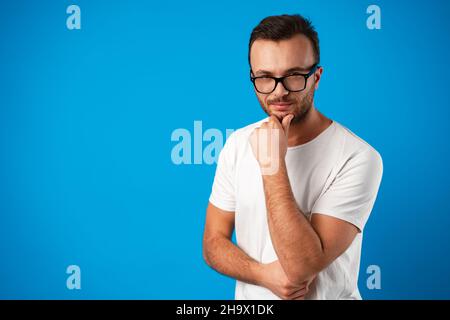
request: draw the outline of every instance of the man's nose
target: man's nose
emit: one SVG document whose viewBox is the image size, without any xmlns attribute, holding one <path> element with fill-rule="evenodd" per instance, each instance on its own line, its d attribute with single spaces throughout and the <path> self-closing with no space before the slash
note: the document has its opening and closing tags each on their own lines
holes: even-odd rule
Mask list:
<svg viewBox="0 0 450 320">
<path fill-rule="evenodd" d="M 289 92 L 285 87 L 283 83 L 284 82 L 280 82 L 282 81 L 278 82 L 275 89 L 272 94 L 278 97 L 282 97 L 288 94 L 289 94 Z"/>
</svg>

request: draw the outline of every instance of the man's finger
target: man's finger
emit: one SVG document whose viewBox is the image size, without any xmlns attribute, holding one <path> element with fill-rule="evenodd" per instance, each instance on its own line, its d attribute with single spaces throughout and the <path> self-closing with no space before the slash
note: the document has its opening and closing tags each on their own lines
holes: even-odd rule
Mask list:
<svg viewBox="0 0 450 320">
<path fill-rule="evenodd" d="M 271 114 L 268 120 L 270 122 L 279 122 L 276 116 L 272 114 L 272 116 Z"/>
<path fill-rule="evenodd" d="M 300 299 L 304 297 L 305 296 L 307 292 L 306 288 L 303 288 L 303 289 L 296 291 L 287 297 L 290 298 L 288 299 L 295 300 Z"/>
<path fill-rule="evenodd" d="M 275 115 L 271 115 L 269 118 L 269 119 L 268 123 L 272 125 L 272 127 L 281 127 L 281 124 L 277 117 Z"/>
<path fill-rule="evenodd" d="M 288 137 L 288 135 L 290 124 L 294 116 L 291 114 L 290 114 L 286 116 L 282 119 L 282 126 L 284 130 L 286 137 Z"/>
</svg>

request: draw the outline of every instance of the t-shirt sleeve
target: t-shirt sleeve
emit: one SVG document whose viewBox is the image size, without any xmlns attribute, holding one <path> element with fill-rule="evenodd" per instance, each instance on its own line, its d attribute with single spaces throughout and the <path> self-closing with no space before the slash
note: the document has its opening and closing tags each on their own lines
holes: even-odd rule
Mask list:
<svg viewBox="0 0 450 320">
<path fill-rule="evenodd" d="M 311 212 L 313 214 L 318 213 L 331 216 L 352 223 L 362 232 L 371 212 L 376 199 L 383 172 L 383 165 L 381 156 L 375 149 L 370 148 L 353 156 L 347 160 L 333 181 L 326 190 L 321 195 L 315 203 Z"/>
<path fill-rule="evenodd" d="M 235 211 L 235 180 L 234 178 L 235 166 L 236 148 L 235 141 L 235 133 L 231 133 L 219 155 L 212 190 L 208 201 L 220 209 L 227 211 Z"/>
</svg>

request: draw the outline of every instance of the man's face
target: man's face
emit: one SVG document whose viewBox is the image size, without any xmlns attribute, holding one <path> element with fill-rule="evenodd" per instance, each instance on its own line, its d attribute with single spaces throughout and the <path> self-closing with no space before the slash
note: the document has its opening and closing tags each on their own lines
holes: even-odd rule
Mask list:
<svg viewBox="0 0 450 320">
<path fill-rule="evenodd" d="M 312 45 L 309 39 L 302 35 L 297 35 L 287 40 L 276 41 L 259 39 L 254 42 L 251 48 L 250 59 L 254 77 L 263 76 L 267 76 L 280 77 L 298 73 L 307 74 L 315 63 L 314 53 Z M 268 94 L 262 94 L 255 90 L 258 99 L 265 112 L 269 115 L 275 115 L 280 121 L 285 116 L 291 112 L 294 116 L 292 123 L 298 123 L 305 117 L 313 105 L 314 92 L 318 87 L 322 71 L 320 67 L 311 75 L 307 81 L 305 90 L 298 92 L 288 92 L 280 82 L 273 92 Z"/>
</svg>

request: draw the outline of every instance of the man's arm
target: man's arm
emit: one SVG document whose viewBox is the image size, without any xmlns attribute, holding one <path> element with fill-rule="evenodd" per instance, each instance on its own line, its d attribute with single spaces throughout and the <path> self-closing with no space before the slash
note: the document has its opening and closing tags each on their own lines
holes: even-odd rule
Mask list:
<svg viewBox="0 0 450 320">
<path fill-rule="evenodd" d="M 322 270 L 343 253 L 350 245 L 359 231 L 354 225 L 343 220 L 320 214 L 314 214 L 310 223 L 298 207 L 295 201 L 289 181 L 284 160 L 280 160 L 279 170 L 274 175 L 263 175 L 263 180 L 268 216 L 268 223 L 272 241 L 279 260 L 289 279 L 294 283 L 301 283 L 310 278 Z"/>
<path fill-rule="evenodd" d="M 223 274 L 244 282 L 266 287 L 282 299 L 303 299 L 307 292 L 310 281 L 304 283 L 296 284 L 292 283 L 289 279 L 278 261 L 267 264 L 260 263 L 253 259 L 244 252 L 231 241 L 232 233 L 234 229 L 234 212 L 225 211 L 220 209 L 209 203 L 207 210 L 207 214 L 203 242 L 203 256 L 208 265 L 217 271 Z"/>
<path fill-rule="evenodd" d="M 203 255 L 206 262 L 209 266 L 221 273 L 244 282 L 259 285 L 262 267 L 260 263 L 250 257 L 239 248 L 232 243 L 231 239 L 234 228 L 234 220 L 235 216 L 234 212 L 230 212 L 222 210 L 209 203 L 207 209 L 207 213 L 203 241 Z"/>
<path fill-rule="evenodd" d="M 356 226 L 348 222 L 323 214 L 313 214 L 310 224 L 297 205 L 290 185 L 285 162 L 285 157 L 287 150 L 289 128 L 293 115 L 288 115 L 284 117 L 281 124 L 273 114 L 267 122 L 262 123 L 261 127 L 255 129 L 250 138 L 250 144 L 257 160 L 260 165 L 265 195 L 269 229 L 274 249 L 287 276 L 292 283 L 301 283 L 313 277 L 327 266 L 349 247 L 359 230 Z M 366 177 L 357 177 L 361 180 Z M 352 187 L 358 192 L 358 188 Z"/>
</svg>

